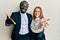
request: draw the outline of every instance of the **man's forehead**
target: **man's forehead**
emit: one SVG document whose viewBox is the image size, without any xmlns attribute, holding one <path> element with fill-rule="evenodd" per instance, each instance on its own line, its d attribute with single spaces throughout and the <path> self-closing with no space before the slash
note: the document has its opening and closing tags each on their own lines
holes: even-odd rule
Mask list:
<svg viewBox="0 0 60 40">
<path fill-rule="evenodd" d="M 21 6 L 27 6 L 28 8 L 28 5 L 29 4 L 25 3 Z"/>
<path fill-rule="evenodd" d="M 28 5 L 28 3 L 24 2 L 23 5 Z"/>
<path fill-rule="evenodd" d="M 24 1 L 20 3 L 20 6 L 29 6 L 28 2 Z"/>
<path fill-rule="evenodd" d="M 25 3 L 25 4 L 22 5 L 27 6 L 29 5 Z"/>
</svg>

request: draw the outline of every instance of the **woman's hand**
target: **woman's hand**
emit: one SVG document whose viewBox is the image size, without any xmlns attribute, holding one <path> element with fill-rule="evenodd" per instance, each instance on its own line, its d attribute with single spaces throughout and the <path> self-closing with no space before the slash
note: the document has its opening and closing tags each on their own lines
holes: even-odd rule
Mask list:
<svg viewBox="0 0 60 40">
<path fill-rule="evenodd" d="M 42 26 L 47 27 L 45 26 L 49 25 L 47 21 L 51 20 L 50 19 L 46 19 L 48 20 L 42 21 Z"/>
</svg>

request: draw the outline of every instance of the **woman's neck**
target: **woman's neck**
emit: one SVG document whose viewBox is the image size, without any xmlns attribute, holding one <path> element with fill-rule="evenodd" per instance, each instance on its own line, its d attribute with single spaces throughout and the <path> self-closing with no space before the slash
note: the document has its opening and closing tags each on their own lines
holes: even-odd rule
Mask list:
<svg viewBox="0 0 60 40">
<path fill-rule="evenodd" d="M 39 20 L 41 18 L 37 17 L 39 18 L 35 18 L 35 20 Z"/>
</svg>

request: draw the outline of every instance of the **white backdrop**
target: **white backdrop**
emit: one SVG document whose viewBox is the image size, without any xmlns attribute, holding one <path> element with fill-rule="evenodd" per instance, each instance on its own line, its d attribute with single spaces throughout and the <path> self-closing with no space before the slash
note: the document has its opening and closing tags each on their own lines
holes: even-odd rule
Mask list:
<svg viewBox="0 0 60 40">
<path fill-rule="evenodd" d="M 60 0 L 25 0 L 28 1 L 29 5 L 29 7 L 28 12 L 32 14 L 33 12 L 34 7 L 37 6 L 41 6 L 43 10 L 43 13 L 46 18 L 50 18 L 51 20 L 49 22 L 49 27 L 48 25 L 45 31 L 46 39 L 47 40 L 60 40 L 60 19 L 59 14 L 60 16 L 59 12 L 60 14 Z M 8 13 L 6 14 L 11 15 L 12 12 L 20 10 L 19 9 L 19 3 L 23 0 L 0 0 L 0 40 L 11 40 L 11 38 L 10 38 L 13 27 L 11 26 L 7 27 L 6 25 L 5 27 L 5 21 L 6 17 L 5 13 Z"/>
</svg>

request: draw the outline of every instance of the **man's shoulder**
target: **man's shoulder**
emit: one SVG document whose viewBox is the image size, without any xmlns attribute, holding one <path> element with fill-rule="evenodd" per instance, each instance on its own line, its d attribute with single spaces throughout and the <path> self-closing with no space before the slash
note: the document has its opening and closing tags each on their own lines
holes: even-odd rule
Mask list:
<svg viewBox="0 0 60 40">
<path fill-rule="evenodd" d="M 11 16 L 18 16 L 16 15 L 20 13 L 18 12 L 12 12 Z"/>
<path fill-rule="evenodd" d="M 27 13 L 28 17 L 32 19 L 32 15 L 29 13 Z"/>
<path fill-rule="evenodd" d="M 33 16 L 29 13 L 26 14 L 31 16 Z"/>
<path fill-rule="evenodd" d="M 12 14 L 16 14 L 21 12 L 18 11 L 16 12 L 12 12 Z"/>
</svg>

